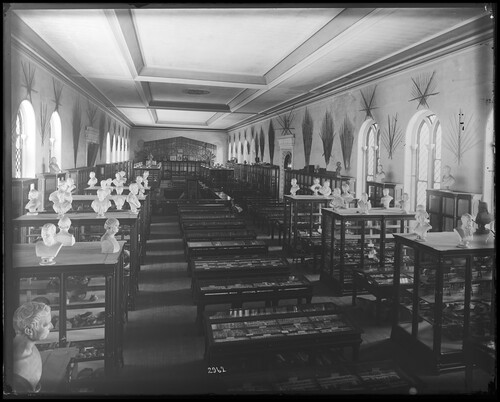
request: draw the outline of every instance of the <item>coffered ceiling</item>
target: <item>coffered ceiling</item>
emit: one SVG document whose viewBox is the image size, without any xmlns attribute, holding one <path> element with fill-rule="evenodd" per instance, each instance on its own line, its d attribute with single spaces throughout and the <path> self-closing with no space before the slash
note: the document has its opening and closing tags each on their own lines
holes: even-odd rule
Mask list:
<svg viewBox="0 0 500 402">
<path fill-rule="evenodd" d="M 412 62 L 433 52 L 458 43 L 466 44 L 472 38 L 491 34 L 492 26 L 489 15 L 481 5 L 431 7 L 379 8 L 356 7 L 300 8 L 295 6 L 274 8 L 232 8 L 228 5 L 216 8 L 170 8 L 166 5 L 152 4 L 139 8 L 115 5 L 111 8 L 64 9 L 62 4 L 57 8 L 31 9 L 27 7 L 13 10 L 12 37 L 38 54 L 130 124 L 137 127 L 178 127 L 208 129 L 230 129 L 264 116 L 276 114 L 287 106 L 335 91 L 359 81 L 386 73 L 396 66 Z"/>
</svg>

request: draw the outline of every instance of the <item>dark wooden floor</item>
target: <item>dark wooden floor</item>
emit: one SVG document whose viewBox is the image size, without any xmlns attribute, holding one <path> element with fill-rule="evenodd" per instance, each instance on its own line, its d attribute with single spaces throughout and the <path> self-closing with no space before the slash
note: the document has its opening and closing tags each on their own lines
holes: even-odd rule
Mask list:
<svg viewBox="0 0 500 402">
<path fill-rule="evenodd" d="M 196 330 L 195 323 L 196 308 L 193 304 L 190 289 L 190 279 L 187 274 L 187 263 L 184 255 L 177 216 L 153 216 L 150 239 L 147 245 L 147 257 L 140 273 L 140 288 L 136 310 L 129 313 L 129 320 L 125 328 L 124 358 L 125 366 L 115 378 L 108 381 L 100 392 L 110 395 L 201 395 L 216 393 L 218 388 L 214 388 L 214 378 L 209 375 L 203 359 L 204 349 L 204 337 Z M 372 315 L 360 306 L 350 307 L 351 297 L 333 297 L 331 291 L 319 282 L 319 275 L 314 273 L 310 267 L 294 267 L 293 269 L 306 275 L 315 285 L 313 302 L 331 301 L 344 306 L 353 320 L 364 330 L 359 360 L 405 359 L 404 353 L 389 341 L 390 329 L 387 321 L 377 326 Z M 420 394 L 465 394 L 463 371 L 437 376 L 430 375 L 411 362 L 404 363 L 417 374 L 425 386 L 416 391 Z M 489 379 L 489 374 L 477 370 L 475 391 L 486 392 Z M 276 240 L 271 244 L 270 251 L 281 249 Z M 259 238 L 271 240 L 262 230 L 258 229 Z M 221 306 L 208 306 L 216 310 Z"/>
</svg>

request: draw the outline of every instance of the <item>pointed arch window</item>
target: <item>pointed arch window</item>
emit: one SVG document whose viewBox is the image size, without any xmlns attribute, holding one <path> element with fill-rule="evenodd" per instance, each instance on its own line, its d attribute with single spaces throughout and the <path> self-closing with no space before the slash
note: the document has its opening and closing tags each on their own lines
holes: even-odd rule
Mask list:
<svg viewBox="0 0 500 402">
<path fill-rule="evenodd" d="M 53 111 L 50 121 L 50 157 L 54 156 L 57 160 L 60 167 L 62 170 L 62 129 L 61 120 L 59 115 L 57 111 Z"/>
<path fill-rule="evenodd" d="M 111 142 L 110 133 L 108 132 L 106 136 L 106 162 L 107 164 L 111 163 Z"/>
<path fill-rule="evenodd" d="M 373 123 L 369 128 L 367 133 L 366 140 L 365 170 L 365 174 L 366 180 L 370 181 L 374 181 L 374 176 L 377 170 L 376 168 L 379 161 L 380 149 L 380 134 L 379 129 L 377 123 Z"/>
<path fill-rule="evenodd" d="M 36 140 L 35 135 L 36 131 L 35 124 L 35 113 L 32 105 L 28 100 L 24 100 L 20 105 L 16 118 L 15 129 L 15 134 L 13 140 L 14 149 L 13 156 L 13 173 L 16 178 L 27 177 L 35 177 L 36 173 Z"/>
</svg>

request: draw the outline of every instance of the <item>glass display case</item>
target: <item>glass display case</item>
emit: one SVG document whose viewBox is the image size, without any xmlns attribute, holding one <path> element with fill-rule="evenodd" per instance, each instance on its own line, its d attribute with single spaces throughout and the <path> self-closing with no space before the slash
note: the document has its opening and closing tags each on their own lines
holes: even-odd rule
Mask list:
<svg viewBox="0 0 500 402">
<path fill-rule="evenodd" d="M 482 197 L 482 194 L 461 192 L 446 190 L 428 189 L 426 197 L 426 208 L 429 214 L 429 218 L 433 233 L 434 232 L 453 231 L 454 228 L 458 227 L 461 216 L 466 213 L 472 214 L 474 217 L 477 213 L 478 204 Z"/>
<path fill-rule="evenodd" d="M 14 218 L 22 215 L 28 212 L 25 207 L 29 200 L 28 198 L 28 194 L 30 190 L 30 186 L 33 185 L 35 189 L 38 189 L 38 179 L 32 178 L 12 178 L 12 217 Z"/>
<path fill-rule="evenodd" d="M 357 209 L 353 208 L 337 209 L 326 208 L 322 210 L 323 215 L 322 228 L 322 242 L 323 248 L 320 280 L 333 287 L 336 292 L 341 295 L 351 294 L 353 290 L 353 278 L 354 270 L 373 275 L 377 273 L 386 275 L 380 278 L 381 284 L 387 279 L 387 275 L 391 275 L 393 270 L 394 245 L 393 234 L 398 233 L 404 233 L 409 231 L 409 222 L 414 219 L 415 212 L 406 213 L 398 208 L 373 208 L 366 214 L 359 213 Z"/>
<path fill-rule="evenodd" d="M 293 178 L 297 179 L 297 183 L 301 188 L 298 193 L 306 195 L 313 194 L 309 187 L 313 184 L 314 178 L 319 178 L 322 185 L 323 185 L 325 181 L 329 181 L 331 189 L 337 188 L 341 188 L 343 183 L 349 184 L 352 194 L 355 189 L 355 178 L 348 176 L 339 176 L 334 172 L 319 172 L 315 173 L 304 170 L 285 170 L 284 194 L 290 194 L 291 180 Z"/>
<path fill-rule="evenodd" d="M 454 232 L 430 232 L 425 241 L 417 241 L 415 234 L 394 234 L 396 244 L 395 255 L 394 285 L 394 306 L 391 338 L 413 352 L 422 361 L 437 372 L 464 366 L 464 341 L 472 337 L 478 339 L 491 339 L 495 333 L 496 324 L 494 291 L 495 247 L 493 240 L 486 241 L 488 235 L 475 237 L 468 248 L 456 247 L 460 240 Z M 400 277 L 404 274 L 413 276 L 413 286 L 409 288 L 401 285 Z"/>
<path fill-rule="evenodd" d="M 292 252 L 298 249 L 301 243 L 303 238 L 317 236 L 318 230 L 321 226 L 321 212 L 323 208 L 326 208 L 331 200 L 331 198 L 323 196 L 303 195 L 285 195 L 284 198 L 284 229 L 283 251 L 288 252 Z"/>
<path fill-rule="evenodd" d="M 119 242 L 121 251 L 111 254 L 102 254 L 100 242 L 76 243 L 71 247 L 63 247 L 55 259 L 55 265 L 39 266 L 40 259 L 35 255 L 35 244 L 18 244 L 13 247 L 13 269 L 18 305 L 32 301 L 43 302 L 51 307 L 52 323 L 54 327 L 47 338 L 37 344 L 40 351 L 66 347 L 77 348 L 78 351 L 73 361 L 74 382 L 78 383 L 110 375 L 123 365 L 123 331 L 126 307 L 126 293 L 124 286 L 123 263 L 123 247 L 125 242 Z"/>
</svg>

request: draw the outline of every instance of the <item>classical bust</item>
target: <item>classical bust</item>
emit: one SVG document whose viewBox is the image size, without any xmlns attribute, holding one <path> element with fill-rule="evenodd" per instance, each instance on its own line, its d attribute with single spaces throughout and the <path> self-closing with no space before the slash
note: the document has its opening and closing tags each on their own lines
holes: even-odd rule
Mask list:
<svg viewBox="0 0 500 402">
<path fill-rule="evenodd" d="M 474 228 L 473 223 L 474 223 L 472 215 L 468 213 L 466 213 L 461 216 L 461 225 L 459 228 L 455 228 L 454 231 L 456 233 L 460 236 L 460 241 L 457 247 L 466 248 L 470 248 L 470 242 L 473 238 Z"/>
<path fill-rule="evenodd" d="M 70 191 L 68 191 L 68 184 L 64 181 L 60 181 L 58 185 L 58 189 L 49 195 L 49 200 L 53 202 L 53 208 L 60 218 L 61 217 L 72 208 L 72 201 L 73 199 Z"/>
<path fill-rule="evenodd" d="M 108 218 L 104 225 L 105 230 L 106 230 L 105 234 L 101 238 L 101 253 L 114 253 L 119 252 L 120 248 L 119 244 L 116 239 L 115 236 L 119 229 L 119 221 L 115 218 Z"/>
<path fill-rule="evenodd" d="M 145 194 L 145 189 L 142 183 L 143 183 L 143 177 L 141 176 L 137 176 L 136 179 L 136 183 L 138 187 L 138 199 L 144 199 L 145 197 L 144 192 Z"/>
<path fill-rule="evenodd" d="M 442 188 L 448 190 L 452 189 L 452 188 L 455 184 L 455 179 L 453 175 L 451 175 L 451 170 L 450 166 L 446 165 L 443 168 L 443 174 L 441 184 Z"/>
<path fill-rule="evenodd" d="M 34 187 L 32 183 L 30 190 L 28 194 L 28 198 L 29 200 L 25 207 L 28 211 L 27 215 L 38 215 L 38 212 L 41 207 L 41 201 L 39 198 L 39 192 Z"/>
<path fill-rule="evenodd" d="M 314 178 L 313 181 L 313 185 L 310 186 L 310 188 L 313 192 L 314 195 L 318 195 L 319 190 L 323 187 L 321 186 L 320 182 L 320 179 L 318 178 Z"/>
<path fill-rule="evenodd" d="M 94 188 L 96 185 L 98 181 L 96 177 L 95 176 L 95 171 L 94 173 L 93 171 L 89 173 L 89 176 L 90 178 L 87 183 L 89 187 Z"/>
<path fill-rule="evenodd" d="M 319 193 L 324 196 L 329 197 L 332 192 L 330 185 L 330 182 L 326 180 L 321 188 L 320 187 Z"/>
<path fill-rule="evenodd" d="M 344 200 L 344 203 L 347 208 L 352 201 L 354 200 L 354 196 L 350 193 L 350 187 L 348 183 L 344 182 L 342 185 L 342 195 L 341 195 Z"/>
<path fill-rule="evenodd" d="M 115 175 L 115 179 L 112 180 L 112 182 L 115 186 L 116 188 L 125 186 L 124 185 L 125 181 L 121 175 L 120 172 L 117 172 Z"/>
<path fill-rule="evenodd" d="M 18 307 L 14 313 L 13 322 L 13 326 L 16 334 L 13 343 L 13 382 L 12 386 L 14 391 L 19 394 L 39 392 L 41 388 L 40 384 L 40 380 L 42 373 L 42 362 L 40 354 L 34 342 L 46 339 L 50 331 L 53 327 L 51 321 L 51 310 L 49 306 L 43 303 L 33 302 L 27 302 Z"/>
<path fill-rule="evenodd" d="M 129 186 L 129 193 L 126 200 L 127 202 L 130 206 L 130 213 L 134 214 L 138 214 L 138 210 L 141 206 L 140 202 L 137 196 L 137 195 L 139 191 L 139 185 L 136 183 L 131 183 Z"/>
<path fill-rule="evenodd" d="M 381 164 L 380 163 L 377 167 L 377 171 L 375 175 L 374 180 L 376 182 L 383 182 L 385 179 L 385 173 Z"/>
<path fill-rule="evenodd" d="M 338 188 L 334 188 L 332 194 L 333 197 L 331 202 L 330 202 L 329 206 L 335 209 L 345 208 L 344 198 L 341 195 L 341 190 Z"/>
<path fill-rule="evenodd" d="M 383 208 L 388 209 L 390 208 L 390 204 L 393 199 L 393 197 L 389 195 L 389 190 L 388 188 L 384 188 L 383 191 L 383 196 L 381 199 L 381 201 Z"/>
<path fill-rule="evenodd" d="M 294 196 L 295 196 L 298 190 L 300 190 L 300 186 L 297 184 L 297 180 L 296 178 L 292 178 L 291 181 L 291 185 L 290 194 Z"/>
<path fill-rule="evenodd" d="M 371 209 L 371 203 L 369 200 L 368 194 L 366 193 L 362 193 L 361 196 L 360 200 L 358 202 L 358 209 L 361 214 L 368 214 L 370 209 Z"/>
<path fill-rule="evenodd" d="M 97 191 L 97 198 L 92 202 L 91 206 L 95 212 L 96 212 L 98 217 L 104 217 L 106 212 L 111 207 L 111 203 L 109 199 L 108 198 L 108 194 L 107 189 L 101 188 L 100 187 Z"/>
<path fill-rule="evenodd" d="M 38 264 L 43 265 L 51 265 L 55 264 L 54 258 L 56 257 L 60 250 L 62 246 L 62 244 L 56 240 L 56 227 L 53 223 L 48 223 L 43 225 L 41 231 L 42 240 L 37 241 L 35 246 L 36 256 L 42 258 L 42 261 Z"/>
<path fill-rule="evenodd" d="M 123 192 L 123 188 L 121 188 L 120 194 L 117 195 L 113 198 L 113 200 L 116 206 L 117 210 L 122 210 L 124 204 L 127 198 L 126 196 L 122 195 L 121 194 L 122 190 Z M 118 188 L 117 189 L 118 191 Z"/>
<path fill-rule="evenodd" d="M 149 187 L 148 183 L 149 171 L 144 171 L 143 175 L 142 178 L 143 176 L 144 188 L 146 189 L 150 188 Z"/>
<path fill-rule="evenodd" d="M 69 229 L 71 226 L 71 221 L 69 217 L 65 216 L 59 219 L 58 223 L 59 231 L 55 236 L 55 240 L 60 243 L 64 246 L 73 246 L 75 243 L 75 237 L 69 233 Z"/>
<path fill-rule="evenodd" d="M 417 223 L 413 231 L 417 236 L 417 241 L 425 241 L 426 237 L 427 237 L 427 233 L 432 227 L 428 222 L 429 215 L 425 209 L 424 205 L 418 205 L 416 208 L 416 213 L 415 218 Z"/>
</svg>

